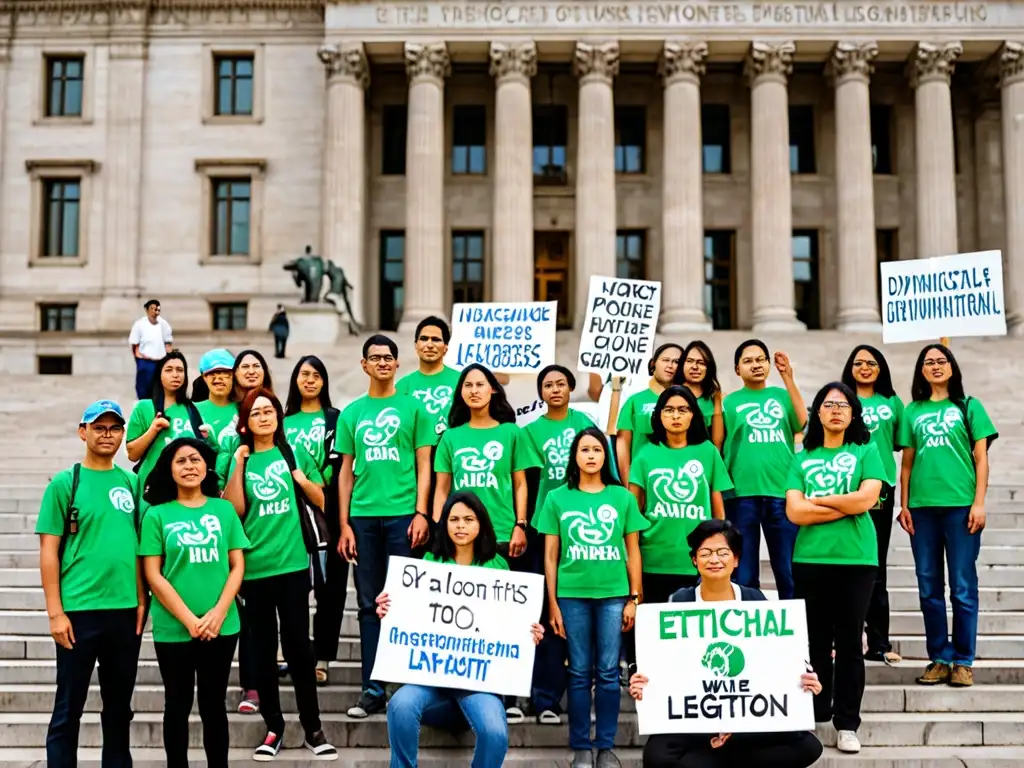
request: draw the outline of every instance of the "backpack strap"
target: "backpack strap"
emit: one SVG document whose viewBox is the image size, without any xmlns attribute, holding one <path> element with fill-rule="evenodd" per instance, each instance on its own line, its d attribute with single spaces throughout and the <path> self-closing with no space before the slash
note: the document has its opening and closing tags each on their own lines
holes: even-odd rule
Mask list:
<svg viewBox="0 0 1024 768">
<path fill-rule="evenodd" d="M 288 466 L 289 471 L 292 472 L 298 468 L 295 455 L 291 445 L 286 442 L 281 445 L 277 446 L 284 459 Z"/>
<path fill-rule="evenodd" d="M 189 415 L 189 419 L 195 438 L 202 440 L 203 438 L 200 428 L 203 424 L 203 420 L 202 416 L 195 405 L 190 399 L 186 403 L 186 408 Z"/>
<path fill-rule="evenodd" d="M 325 461 L 325 467 L 334 467 L 336 478 L 340 465 L 340 454 L 335 453 L 336 436 L 338 424 L 340 416 L 340 410 L 332 407 L 325 410 L 325 434 L 323 446 Z"/>
<path fill-rule="evenodd" d="M 58 554 L 58 561 L 62 560 L 63 556 L 69 537 L 78 533 L 79 511 L 75 505 L 77 490 L 80 482 L 81 468 L 81 463 L 75 463 L 72 469 L 72 482 L 68 504 L 65 514 L 64 521 L 64 528 L 59 545 Z"/>
<path fill-rule="evenodd" d="M 973 454 L 975 443 L 972 430 L 969 419 L 969 404 L 972 399 L 972 396 L 967 396 L 962 400 L 955 400 L 954 402 L 961 414 L 967 437 L 969 450 L 973 459 Z"/>
</svg>

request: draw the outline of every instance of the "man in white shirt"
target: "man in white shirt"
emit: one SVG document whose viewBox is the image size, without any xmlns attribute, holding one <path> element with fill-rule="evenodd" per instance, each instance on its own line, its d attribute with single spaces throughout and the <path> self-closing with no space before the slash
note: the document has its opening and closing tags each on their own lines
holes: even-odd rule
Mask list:
<svg viewBox="0 0 1024 768">
<path fill-rule="evenodd" d="M 139 400 L 152 397 L 153 382 L 157 371 L 157 362 L 172 350 L 173 337 L 171 326 L 160 316 L 161 308 L 159 300 L 151 299 L 144 305 L 146 316 L 136 321 L 132 327 L 129 338 L 132 353 L 136 360 L 136 393 Z"/>
</svg>

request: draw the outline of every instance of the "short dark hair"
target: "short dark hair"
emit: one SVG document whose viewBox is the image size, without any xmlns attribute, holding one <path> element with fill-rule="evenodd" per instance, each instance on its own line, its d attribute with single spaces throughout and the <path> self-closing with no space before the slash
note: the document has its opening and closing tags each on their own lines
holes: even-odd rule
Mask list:
<svg viewBox="0 0 1024 768">
<path fill-rule="evenodd" d="M 686 434 L 687 446 L 699 445 L 709 439 L 708 429 L 696 398 L 689 388 L 677 385 L 672 385 L 664 390 L 660 395 L 651 416 L 652 431 L 649 437 L 649 442 L 658 445 L 667 445 L 667 433 L 661 418 L 662 412 L 671 398 L 676 396 L 681 397 L 685 400 L 692 413 L 691 421 Z"/>
<path fill-rule="evenodd" d="M 857 383 L 853 374 L 853 364 L 858 353 L 862 351 L 868 352 L 878 364 L 878 376 L 873 386 L 875 394 L 887 397 L 893 397 L 895 393 L 891 377 L 891 373 L 887 361 L 881 351 L 869 344 L 860 344 L 853 349 L 842 371 L 841 381 L 853 391 L 857 392 Z"/>
<path fill-rule="evenodd" d="M 734 367 L 738 366 L 743 352 L 747 347 L 756 346 L 760 348 L 764 353 L 765 357 L 771 358 L 768 346 L 761 340 L 756 338 L 754 339 L 748 339 L 737 346 L 734 355 Z"/>
<path fill-rule="evenodd" d="M 465 504 L 477 517 L 481 529 L 473 543 L 474 563 L 483 564 L 493 559 L 497 554 L 497 540 L 493 524 L 485 507 L 476 494 L 468 491 L 459 491 L 448 497 L 442 509 L 441 516 L 434 539 L 433 554 L 437 559 L 442 561 L 454 559 L 456 548 L 446 529 L 452 508 L 459 503 Z"/>
<path fill-rule="evenodd" d="M 160 301 L 155 299 L 149 299 L 144 305 L 144 309 L 148 310 L 149 307 L 152 306 L 160 307 Z"/>
<path fill-rule="evenodd" d="M 578 448 L 582 439 L 587 436 L 595 438 L 604 447 L 606 459 L 600 470 L 600 477 L 605 486 L 621 486 L 622 484 L 612 469 L 611 464 L 614 459 L 607 436 L 595 426 L 580 431 L 574 439 L 570 449 L 566 471 L 566 485 L 573 490 L 578 490 L 581 472 L 576 457 Z"/>
<path fill-rule="evenodd" d="M 175 455 L 182 447 L 192 447 L 199 452 L 207 466 L 207 473 L 201 484 L 201 491 L 207 498 L 219 498 L 220 494 L 216 466 L 216 453 L 206 441 L 189 436 L 175 439 L 162 450 L 156 463 L 148 478 L 143 499 L 152 506 L 171 502 L 178 498 L 178 490 L 173 478 L 171 467 Z"/>
<path fill-rule="evenodd" d="M 386 346 L 397 360 L 399 351 L 397 343 L 388 336 L 381 334 L 375 334 L 366 339 L 362 348 L 362 359 L 366 360 L 370 346 Z"/>
<path fill-rule="evenodd" d="M 566 367 L 556 364 L 545 366 L 538 374 L 537 379 L 537 387 L 538 397 L 542 400 L 542 388 L 543 382 L 547 375 L 554 372 L 560 373 L 565 376 L 569 386 L 570 391 L 574 391 L 576 386 L 576 380 L 574 374 Z"/>
<path fill-rule="evenodd" d="M 691 559 L 696 558 L 697 552 L 703 543 L 714 536 L 720 534 L 724 536 L 733 554 L 738 558 L 742 552 L 743 536 L 733 523 L 727 520 L 712 519 L 703 521 L 691 531 L 686 540 L 690 550 Z"/>
<path fill-rule="evenodd" d="M 423 329 L 430 326 L 435 326 L 440 329 L 443 343 L 447 345 L 451 337 L 451 332 L 449 327 L 445 320 L 436 316 L 428 316 L 419 322 L 415 330 L 414 342 L 418 339 Z"/>
<path fill-rule="evenodd" d="M 823 386 L 816 395 L 808 412 L 808 421 L 803 443 L 804 451 L 815 450 L 823 445 L 824 437 L 824 429 L 820 419 L 819 412 L 829 392 L 833 390 L 838 390 L 846 397 L 851 407 L 851 421 L 844 434 L 843 444 L 857 444 L 862 445 L 868 443 L 870 438 L 870 433 L 863 421 L 863 408 L 859 399 L 851 388 L 839 381 L 833 381 Z"/>
</svg>

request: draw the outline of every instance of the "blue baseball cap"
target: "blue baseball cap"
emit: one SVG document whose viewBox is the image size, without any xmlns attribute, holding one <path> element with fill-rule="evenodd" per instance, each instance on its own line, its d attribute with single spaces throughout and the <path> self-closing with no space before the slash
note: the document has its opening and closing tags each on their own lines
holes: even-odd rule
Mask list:
<svg viewBox="0 0 1024 768">
<path fill-rule="evenodd" d="M 94 422 L 102 416 L 109 413 L 114 415 L 123 422 L 125 422 L 122 410 L 116 402 L 109 400 L 100 400 L 93 403 L 86 408 L 82 416 L 80 424 L 86 425 Z"/>
<path fill-rule="evenodd" d="M 228 351 L 224 349 L 214 349 L 204 354 L 200 359 L 198 366 L 200 374 L 204 375 L 216 370 L 233 370 L 234 364 L 234 356 Z"/>
</svg>

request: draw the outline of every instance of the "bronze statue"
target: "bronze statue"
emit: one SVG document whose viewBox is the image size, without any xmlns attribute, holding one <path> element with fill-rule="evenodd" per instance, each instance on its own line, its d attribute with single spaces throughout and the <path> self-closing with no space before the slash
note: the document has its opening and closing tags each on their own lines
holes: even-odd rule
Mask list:
<svg viewBox="0 0 1024 768">
<path fill-rule="evenodd" d="M 325 301 L 334 305 L 339 314 L 342 314 L 342 308 L 338 303 L 339 298 L 344 306 L 344 312 L 347 316 L 347 322 L 350 335 L 358 335 L 361 331 L 361 325 L 355 317 L 351 307 L 351 301 L 349 291 L 355 287 L 348 282 L 343 269 L 332 261 L 328 261 L 326 272 L 329 283 L 328 290 L 324 297 Z"/>
<path fill-rule="evenodd" d="M 319 303 L 322 288 L 325 271 L 323 259 L 319 256 L 312 254 L 311 246 L 307 245 L 305 249 L 305 254 L 284 264 L 283 269 L 293 273 L 294 284 L 303 289 L 303 297 L 300 303 Z"/>
</svg>

